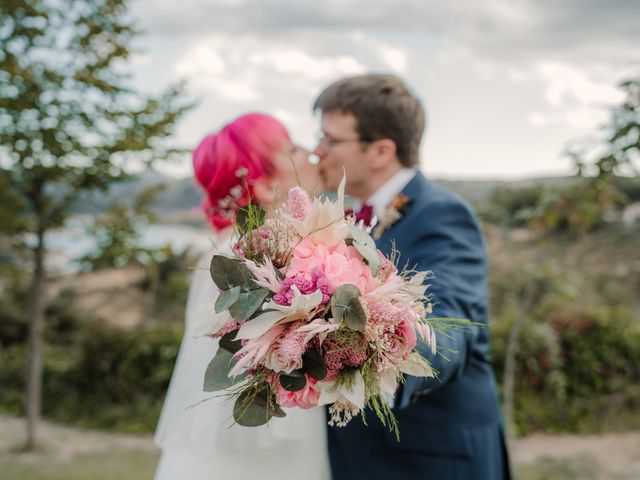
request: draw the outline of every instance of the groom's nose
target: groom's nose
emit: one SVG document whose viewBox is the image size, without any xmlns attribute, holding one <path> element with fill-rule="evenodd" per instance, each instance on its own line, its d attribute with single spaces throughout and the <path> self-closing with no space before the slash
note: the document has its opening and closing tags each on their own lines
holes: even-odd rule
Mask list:
<svg viewBox="0 0 640 480">
<path fill-rule="evenodd" d="M 325 155 L 326 157 L 327 150 L 325 146 L 321 143 L 318 143 L 318 144 L 315 148 L 312 153 L 313 155 L 317 156 L 318 160 L 321 160 Z"/>
</svg>

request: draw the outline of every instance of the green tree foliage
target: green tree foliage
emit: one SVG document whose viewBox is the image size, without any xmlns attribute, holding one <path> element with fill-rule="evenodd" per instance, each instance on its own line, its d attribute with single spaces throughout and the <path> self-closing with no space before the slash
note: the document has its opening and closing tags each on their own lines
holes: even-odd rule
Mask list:
<svg viewBox="0 0 640 480">
<path fill-rule="evenodd" d="M 139 241 L 142 234 L 142 230 L 155 220 L 155 215 L 151 207 L 158 193 L 166 187 L 161 184 L 147 188 L 137 195 L 132 202 L 118 201 L 111 204 L 104 215 L 97 218 L 87 231 L 97 243 L 96 251 L 82 258 L 82 262 L 89 266 L 93 270 L 114 267 L 122 267 L 140 261 L 141 256 L 148 256 L 154 253 L 150 250 L 139 246 Z"/>
<path fill-rule="evenodd" d="M 545 191 L 533 208 L 526 213 L 530 220 L 530 224 L 534 229 L 545 232 L 559 232 L 582 233 L 593 230 L 602 225 L 606 213 L 616 205 L 624 204 L 627 199 L 618 180 L 619 175 L 631 175 L 638 176 L 638 165 L 640 161 L 640 78 L 623 82 L 620 86 L 626 94 L 625 100 L 612 110 L 610 121 L 605 127 L 606 139 L 595 148 L 588 145 L 583 146 L 582 151 L 572 150 L 569 154 L 573 161 L 577 171 L 576 181 L 567 187 Z"/>
<path fill-rule="evenodd" d="M 3 178 L 12 186 L 11 199 L 3 199 L 2 210 L 21 213 L 18 233 L 29 233 L 34 238 L 32 268 L 33 276 L 29 316 L 30 320 L 29 379 L 27 386 L 28 449 L 34 448 L 41 401 L 45 265 L 45 236 L 48 230 L 64 223 L 72 203 L 80 192 L 105 188 L 114 181 L 124 179 L 131 162 L 150 162 L 171 157 L 179 151 L 167 146 L 164 140 L 172 133 L 176 122 L 189 107 L 183 98 L 180 86 L 173 86 L 158 95 L 141 94 L 130 86 L 126 65 L 131 53 L 130 44 L 137 33 L 128 13 L 126 0 L 3 0 L 0 4 L 0 166 Z"/>
</svg>

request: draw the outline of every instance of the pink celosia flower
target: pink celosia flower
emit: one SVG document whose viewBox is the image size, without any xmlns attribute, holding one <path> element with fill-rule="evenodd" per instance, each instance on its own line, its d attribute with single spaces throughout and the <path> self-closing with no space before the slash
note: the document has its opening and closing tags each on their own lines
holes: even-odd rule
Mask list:
<svg viewBox="0 0 640 480">
<path fill-rule="evenodd" d="M 328 374 L 326 380 L 334 380 L 341 369 L 348 367 L 356 367 L 362 365 L 368 357 L 368 345 L 365 339 L 354 334 L 353 340 L 347 344 L 341 343 L 334 339 L 329 338 L 324 341 L 321 346 L 321 351 L 328 370 Z"/>
</svg>

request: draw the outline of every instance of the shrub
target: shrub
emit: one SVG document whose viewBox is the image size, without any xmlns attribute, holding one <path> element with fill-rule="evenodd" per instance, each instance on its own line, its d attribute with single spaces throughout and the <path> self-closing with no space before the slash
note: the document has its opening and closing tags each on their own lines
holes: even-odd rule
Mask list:
<svg viewBox="0 0 640 480">
<path fill-rule="evenodd" d="M 138 432 L 151 432 L 155 427 L 177 355 L 182 335 L 182 325 L 164 323 L 151 327 L 123 330 L 108 326 L 101 322 L 89 322 L 83 327 L 77 343 L 70 347 L 49 345 L 45 350 L 43 396 L 43 414 L 50 419 L 89 427 Z M 23 408 L 24 376 L 26 365 L 26 350 L 24 345 L 17 345 L 0 351 L 0 383 L 4 386 L 0 393 L 0 409 L 14 414 L 21 413 Z"/>
</svg>

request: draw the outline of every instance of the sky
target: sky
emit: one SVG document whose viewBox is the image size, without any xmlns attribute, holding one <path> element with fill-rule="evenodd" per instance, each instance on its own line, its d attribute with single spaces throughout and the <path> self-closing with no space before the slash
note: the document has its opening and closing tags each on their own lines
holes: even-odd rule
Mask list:
<svg viewBox="0 0 640 480">
<path fill-rule="evenodd" d="M 611 107 L 625 98 L 617 85 L 621 80 L 640 74 L 640 2 L 633 0 L 450 0 L 446 2 L 426 0 L 134 0 L 132 12 L 144 34 L 135 43 L 139 51 L 131 58 L 135 84 L 144 91 L 158 92 L 174 81 L 185 80 L 190 97 L 199 101 L 198 106 L 184 117 L 177 128 L 177 144 L 192 149 L 203 136 L 243 113 L 254 111 L 268 112 L 284 122 L 296 143 L 313 148 L 320 121 L 310 109 L 314 99 L 324 86 L 339 78 L 369 72 L 391 72 L 403 77 L 424 103 L 429 118 L 422 146 L 421 169 L 433 179 L 516 179 L 572 173 L 570 161 L 564 153 L 570 144 L 600 136 Z M 161 168 L 162 172 L 181 177 L 192 175 L 188 157 L 181 163 Z"/>
</svg>

